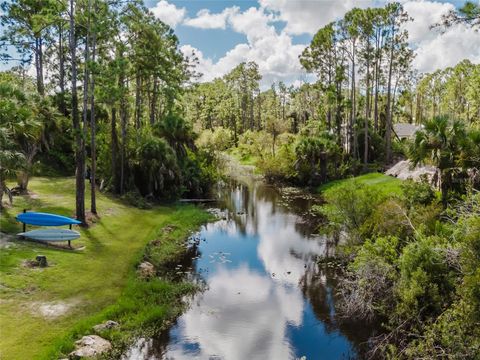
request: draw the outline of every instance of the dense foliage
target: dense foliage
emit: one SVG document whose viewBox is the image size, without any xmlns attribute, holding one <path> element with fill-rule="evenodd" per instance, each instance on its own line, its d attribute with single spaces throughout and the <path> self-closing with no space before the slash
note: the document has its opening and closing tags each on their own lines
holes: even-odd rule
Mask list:
<svg viewBox="0 0 480 360">
<path fill-rule="evenodd" d="M 227 74 L 210 82 L 192 86 L 182 99 L 186 117 L 202 133 L 201 138 L 215 141 L 217 131 L 228 132 L 223 143 L 215 145 L 221 152 L 229 149 L 244 162 L 255 164 L 270 180 L 281 180 L 304 185 L 314 185 L 360 172 L 380 169 L 390 162 L 408 154 L 407 147 L 395 132 L 395 123 L 404 123 L 422 125 L 437 117 L 444 117 L 448 123 L 462 123 L 465 133 L 472 133 L 480 124 L 479 65 L 466 60 L 453 67 L 426 74 L 418 74 L 412 68 L 413 53 L 408 44 L 408 35 L 403 24 L 412 21 L 399 3 L 390 3 L 383 8 L 350 10 L 344 18 L 320 28 L 299 59 L 305 70 L 316 75 L 317 81 L 312 84 L 306 83 L 299 86 L 288 86 L 280 82 L 262 91 L 258 66 L 252 62 L 240 64 Z M 418 162 L 436 162 L 426 156 L 420 159 L 417 155 Z"/>
<path fill-rule="evenodd" d="M 2 57 L 9 60 L 13 53 L 10 49 L 14 46 L 22 64 L 3 74 L 0 79 L 1 101 L 2 165 L 0 173 L 1 193 L 7 190 L 5 184 L 6 177 L 18 174 L 20 189 L 26 190 L 34 162 L 41 160 L 44 170 L 57 168 L 76 173 L 77 218 L 85 222 L 85 178 L 91 182 L 91 212 L 96 213 L 95 190 L 97 185 L 129 198 L 145 196 L 155 199 L 178 196 L 184 194 L 199 195 L 205 192 L 216 174 L 212 164 L 216 158 L 206 150 L 197 151 L 194 142 L 196 136 L 189 124 L 185 122 L 179 100 L 191 76 L 189 64 L 180 51 L 177 38 L 169 27 L 157 19 L 139 2 L 107 2 L 98 0 L 72 1 L 44 1 L 17 0 L 3 3 L 1 21 L 6 30 L 0 39 L 0 44 L 6 51 Z M 33 59 L 35 66 L 35 79 L 29 79 L 25 69 Z"/>
<path fill-rule="evenodd" d="M 318 209 L 326 215 L 335 229 L 348 232 L 347 242 L 340 246 L 340 253 L 353 260 L 348 266 L 348 270 L 340 288 L 342 296 L 340 311 L 346 316 L 368 321 L 381 315 L 385 318 L 386 334 L 374 339 L 371 355 L 381 358 L 389 354 L 394 358 L 458 358 L 475 358 L 480 349 L 477 326 L 479 310 L 477 297 L 478 283 L 473 280 L 478 272 L 478 240 L 480 232 L 479 191 L 468 192 L 462 199 L 450 203 L 446 211 L 429 184 L 406 181 L 401 186 L 401 192 L 396 195 L 380 191 L 373 186 L 365 185 L 355 181 L 350 181 L 327 193 L 327 204 Z"/>
</svg>

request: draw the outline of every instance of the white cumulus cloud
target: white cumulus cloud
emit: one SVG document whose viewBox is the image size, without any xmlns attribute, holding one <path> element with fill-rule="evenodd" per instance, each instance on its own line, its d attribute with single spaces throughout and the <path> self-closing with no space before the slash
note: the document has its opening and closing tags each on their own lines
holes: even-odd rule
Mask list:
<svg viewBox="0 0 480 360">
<path fill-rule="evenodd" d="M 259 5 L 242 11 L 236 6 L 228 7 L 218 13 L 213 13 L 207 9 L 200 10 L 193 19 L 185 17 L 185 9 L 179 9 L 163 0 L 156 5 L 171 11 L 175 10 L 184 25 L 205 29 L 217 29 L 234 31 L 246 36 L 246 42 L 237 44 L 216 61 L 203 54 L 200 50 L 188 45 L 182 47 L 182 51 L 187 54 L 195 51 L 198 61 L 198 71 L 204 74 L 200 81 L 209 81 L 216 77 L 223 76 L 242 61 L 256 61 L 263 77 L 262 88 L 268 87 L 272 82 L 281 80 L 290 83 L 312 80 L 307 77 L 297 58 L 308 44 L 295 44 L 292 37 L 302 34 L 312 35 L 321 27 L 328 23 L 340 19 L 348 11 L 354 7 L 384 6 L 387 0 L 269 0 L 258 0 Z M 438 29 L 431 29 L 431 25 L 440 21 L 442 16 L 456 7 L 452 4 L 429 0 L 402 0 L 403 7 L 414 20 L 406 24 L 405 28 L 409 33 L 409 41 L 416 54 L 413 65 L 415 69 L 421 72 L 427 72 L 454 65 L 465 58 L 475 62 L 480 62 L 480 33 L 463 25 L 456 25 L 442 32 Z"/>
<path fill-rule="evenodd" d="M 411 45 L 415 50 L 416 57 L 413 63 L 415 69 L 421 72 L 429 72 L 451 66 L 455 65 L 463 59 L 468 59 L 476 63 L 480 62 L 480 33 L 474 31 L 473 29 L 463 25 L 455 25 L 447 29 L 430 28 L 441 20 L 442 16 L 455 8 L 454 4 L 421 0 L 415 1 L 411 0 L 403 3 L 404 8 L 413 20 L 405 25 L 405 29 L 409 32 L 409 41 Z"/>
<path fill-rule="evenodd" d="M 201 81 L 209 81 L 216 77 L 225 75 L 241 62 L 254 61 L 258 64 L 259 70 L 263 77 L 262 84 L 264 88 L 269 86 L 272 82 L 281 80 L 289 83 L 304 77 L 304 73 L 299 62 L 298 57 L 306 46 L 304 45 L 293 44 L 291 36 L 284 31 L 277 31 L 273 25 L 275 19 L 274 15 L 261 8 L 252 7 L 242 12 L 237 8 L 227 8 L 220 14 L 207 13 L 209 17 L 220 15 L 225 16 L 226 25 L 234 31 L 245 35 L 247 39 L 246 43 L 237 44 L 216 62 L 205 56 L 201 51 L 190 46 L 185 46 L 181 49 L 187 56 L 194 51 L 198 60 L 198 71 L 204 74 Z M 206 12 L 199 15 L 207 16 Z"/>
<path fill-rule="evenodd" d="M 475 63 L 480 63 L 480 34 L 462 25 L 450 29 L 446 32 L 437 36 L 430 41 L 420 43 L 416 51 L 417 56 L 414 61 L 414 67 L 421 72 L 429 72 L 455 65 L 465 58 Z"/>
<path fill-rule="evenodd" d="M 202 9 L 197 13 L 195 18 L 189 18 L 185 19 L 184 24 L 188 26 L 204 29 L 226 29 L 227 21 L 229 17 L 239 12 L 239 8 L 235 6 L 235 7 L 226 8 L 220 13 L 213 14 L 207 9 Z"/>
<path fill-rule="evenodd" d="M 186 13 L 186 9 L 184 7 L 178 8 L 173 4 L 170 3 L 165 0 L 161 0 L 152 8 L 150 8 L 151 12 L 159 19 L 173 28 L 183 21 L 185 17 Z"/>
<path fill-rule="evenodd" d="M 342 17 L 348 11 L 354 7 L 366 8 L 374 4 L 373 0 L 277 0 L 259 0 L 260 6 L 277 14 L 278 19 L 286 23 L 285 31 L 290 34 L 296 35 L 305 34 L 314 34 L 321 27 Z"/>
<path fill-rule="evenodd" d="M 438 36 L 439 32 L 438 30 L 430 29 L 433 24 L 437 23 L 441 20 L 442 16 L 455 8 L 451 3 L 442 3 L 430 1 L 408 1 L 403 4 L 405 10 L 413 20 L 408 22 L 405 27 L 409 34 L 409 41 L 414 44 L 415 44 L 431 40 Z"/>
</svg>

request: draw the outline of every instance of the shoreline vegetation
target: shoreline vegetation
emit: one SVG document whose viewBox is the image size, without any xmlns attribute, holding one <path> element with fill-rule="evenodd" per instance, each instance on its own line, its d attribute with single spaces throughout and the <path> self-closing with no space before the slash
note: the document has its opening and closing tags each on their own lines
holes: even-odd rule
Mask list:
<svg viewBox="0 0 480 360">
<path fill-rule="evenodd" d="M 165 276 L 165 266 L 181 258 L 186 252 L 185 242 L 189 234 L 212 217 L 197 206 L 175 204 L 164 206 L 156 206 L 149 210 L 142 210 L 126 205 L 113 197 L 100 193 L 96 195 L 100 216 L 90 227 L 80 229 L 82 236 L 73 243 L 77 250 L 66 250 L 27 241 L 2 241 L 0 268 L 2 282 L 0 292 L 3 300 L 0 305 L 1 331 L 0 345 L 2 359 L 48 359 L 64 357 L 73 350 L 73 343 L 84 335 L 95 333 L 91 327 L 107 320 L 113 320 L 119 323 L 119 328 L 104 331 L 100 335 L 114 344 L 113 352 L 118 351 L 136 335 L 157 331 L 156 326 L 163 326 L 180 314 L 183 307 L 182 297 L 195 291 L 196 287 L 182 279 L 175 279 Z M 14 206 L 2 210 L 1 231 L 13 234 L 22 228 L 13 217 L 25 208 L 41 211 L 49 211 L 71 216 L 73 212 L 73 178 L 33 178 L 29 184 L 33 194 L 15 197 Z M 138 275 L 136 268 L 143 260 L 153 264 L 160 276 L 142 280 Z M 33 259 L 39 254 L 45 255 L 49 264 L 48 268 L 28 268 L 24 261 Z"/>
<path fill-rule="evenodd" d="M 444 194 L 425 179 L 416 182 L 409 179 L 403 180 L 379 173 L 373 172 L 353 177 L 330 181 L 319 186 L 309 188 L 312 193 L 321 194 L 326 203 L 312 206 L 312 212 L 326 218 L 325 231 L 346 235 L 344 243 L 337 245 L 337 251 L 333 258 L 320 259 L 319 263 L 328 266 L 332 261 L 342 266 L 343 274 L 337 290 L 340 297 L 336 310 L 341 317 L 368 323 L 382 321 L 383 333 L 371 339 L 367 354 L 368 358 L 417 358 L 419 354 L 428 359 L 440 358 L 445 353 L 461 355 L 467 358 L 477 358 L 480 351 L 479 330 L 475 323 L 480 302 L 478 297 L 480 213 L 480 193 L 474 188 L 467 188 L 462 195 L 450 199 L 448 205 L 444 205 Z M 244 165 L 252 171 L 254 162 L 249 159 Z M 260 173 L 257 167 L 252 173 Z"/>
<path fill-rule="evenodd" d="M 319 189 L 325 198 L 325 204 L 313 207 L 313 211 L 326 217 L 329 229 L 347 234 L 345 243 L 337 245 L 337 252 L 334 260 L 343 264 L 344 272 L 337 290 L 340 296 L 337 310 L 342 317 L 367 323 L 381 319 L 384 332 L 370 340 L 368 358 L 443 358 L 445 353 L 469 359 L 477 358 L 480 351 L 478 327 L 473 325 L 478 317 L 478 246 L 480 230 L 480 192 L 471 188 L 459 200 L 452 200 L 444 208 L 442 194 L 425 182 L 403 181 L 380 174 L 373 173 L 323 184 Z"/>
</svg>

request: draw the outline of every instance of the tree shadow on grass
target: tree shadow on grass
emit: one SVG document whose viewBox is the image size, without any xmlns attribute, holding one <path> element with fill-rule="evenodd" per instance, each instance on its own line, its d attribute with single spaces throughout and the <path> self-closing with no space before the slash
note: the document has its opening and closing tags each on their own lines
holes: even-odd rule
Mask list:
<svg viewBox="0 0 480 360">
<path fill-rule="evenodd" d="M 37 247 L 46 249 L 50 250 L 54 250 L 76 254 L 81 254 L 82 247 L 74 247 L 76 246 L 68 247 L 67 241 L 60 243 L 43 241 L 39 241 L 31 239 L 26 238 L 18 237 L 16 241 L 29 245 L 33 247 Z"/>
<path fill-rule="evenodd" d="M 101 241 L 99 238 L 94 235 L 93 234 L 90 229 L 86 228 L 83 231 L 83 233 L 89 240 L 92 247 L 92 250 L 100 251 L 104 250 L 105 246 Z M 97 225 L 99 224 L 98 222 Z"/>
</svg>

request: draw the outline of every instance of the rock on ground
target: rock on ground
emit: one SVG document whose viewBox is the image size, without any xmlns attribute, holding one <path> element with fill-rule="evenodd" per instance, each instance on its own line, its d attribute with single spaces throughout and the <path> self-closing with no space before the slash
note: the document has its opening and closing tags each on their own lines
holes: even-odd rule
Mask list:
<svg viewBox="0 0 480 360">
<path fill-rule="evenodd" d="M 417 181 L 421 181 L 422 177 L 426 176 L 429 182 L 432 183 L 432 181 L 435 177 L 437 170 L 434 166 L 418 166 L 413 167 L 413 164 L 408 160 L 402 160 L 397 163 L 385 172 L 386 175 L 392 176 L 403 180 L 410 179 Z"/>
<path fill-rule="evenodd" d="M 78 359 L 92 357 L 97 356 L 110 350 L 112 347 L 111 343 L 107 340 L 100 337 L 96 335 L 88 335 L 83 337 L 79 340 L 75 342 L 76 350 L 75 350 L 69 354 L 69 359 Z"/>
<path fill-rule="evenodd" d="M 217 208 L 207 208 L 209 209 L 205 210 L 214 216 L 216 217 L 214 218 L 225 220 L 227 219 L 227 212 Z"/>
<path fill-rule="evenodd" d="M 156 275 L 156 273 L 154 265 L 149 262 L 145 261 L 146 262 L 142 262 L 138 267 L 137 271 L 140 277 L 144 279 L 147 279 L 152 277 Z"/>
<path fill-rule="evenodd" d="M 105 330 L 111 329 L 117 327 L 119 324 L 116 322 L 111 320 L 107 320 L 107 321 L 101 324 L 95 325 L 93 328 L 95 332 L 101 332 Z"/>
</svg>

